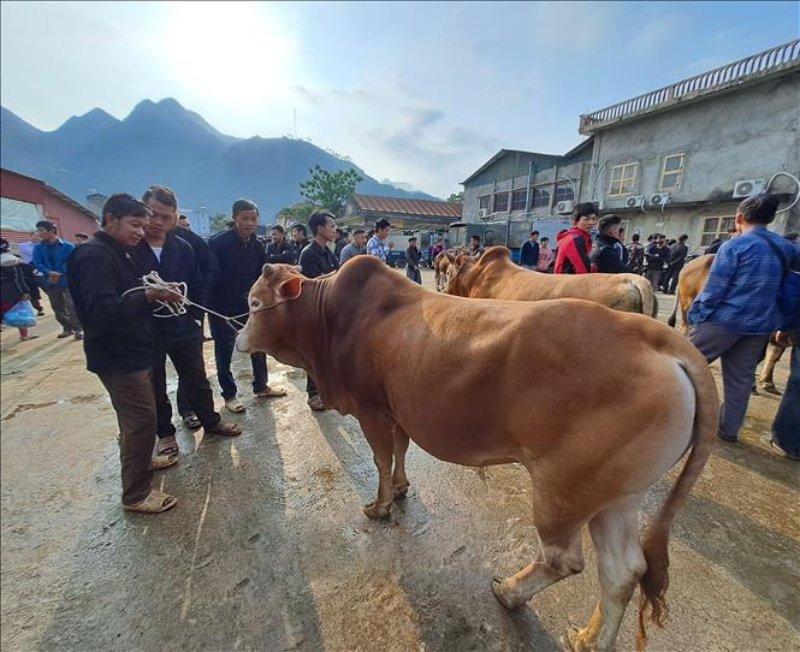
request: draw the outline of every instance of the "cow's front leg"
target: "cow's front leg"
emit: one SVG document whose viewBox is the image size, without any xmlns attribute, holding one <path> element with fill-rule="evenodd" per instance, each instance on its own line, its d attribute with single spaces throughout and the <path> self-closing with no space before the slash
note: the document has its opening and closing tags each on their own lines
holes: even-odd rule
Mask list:
<svg viewBox="0 0 800 652">
<path fill-rule="evenodd" d="M 380 417 L 372 419 L 360 419 L 362 429 L 373 451 L 373 458 L 378 471 L 379 480 L 376 500 L 364 506 L 363 511 L 369 518 L 378 519 L 388 517 L 394 496 L 392 480 L 392 462 L 394 445 L 393 440 L 393 423 L 386 418 Z"/>
<path fill-rule="evenodd" d="M 394 461 L 394 467 L 392 476 L 393 492 L 394 498 L 404 497 L 407 493 L 409 485 L 405 470 L 405 457 L 409 444 L 409 437 L 399 426 L 395 426 L 393 433 Z"/>
</svg>

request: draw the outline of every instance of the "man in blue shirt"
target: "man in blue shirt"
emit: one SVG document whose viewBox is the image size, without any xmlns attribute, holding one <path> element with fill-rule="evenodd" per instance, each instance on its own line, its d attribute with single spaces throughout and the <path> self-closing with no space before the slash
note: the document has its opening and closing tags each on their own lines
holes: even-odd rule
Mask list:
<svg viewBox="0 0 800 652">
<path fill-rule="evenodd" d="M 72 335 L 78 340 L 83 339 L 83 332 L 67 283 L 67 260 L 75 249 L 75 245 L 65 241 L 58 237 L 55 224 L 47 220 L 42 220 L 36 223 L 36 228 L 41 240 L 33 249 L 33 262 L 36 269 L 40 271 L 44 278 L 44 288 L 49 298 L 57 320 L 64 330 L 56 337 L 63 338 Z"/>
<path fill-rule="evenodd" d="M 784 264 L 770 245 L 770 240 L 792 261 L 796 255 L 795 248 L 781 236 L 768 230 L 766 226 L 774 220 L 778 204 L 777 198 L 762 192 L 741 202 L 737 208 L 735 223 L 740 235 L 723 243 L 712 265 L 706 285 L 693 304 L 688 314 L 691 341 L 711 363 L 719 357 L 722 365 L 724 396 L 721 411 L 718 435 L 724 441 L 735 442 L 745 417 L 755 371 L 771 333 L 781 326 L 784 318 L 778 307 L 777 298 L 784 274 Z"/>
</svg>

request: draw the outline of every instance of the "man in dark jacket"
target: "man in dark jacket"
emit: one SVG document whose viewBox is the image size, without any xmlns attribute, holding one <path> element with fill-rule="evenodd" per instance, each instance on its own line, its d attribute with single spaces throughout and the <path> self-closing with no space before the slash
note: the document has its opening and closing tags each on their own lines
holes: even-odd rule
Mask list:
<svg viewBox="0 0 800 652">
<path fill-rule="evenodd" d="M 668 263 L 670 250 L 666 242 L 666 236 L 659 234 L 656 239 L 648 245 L 645 251 L 645 258 L 648 264 L 644 275 L 651 284 L 654 291 L 660 288 L 662 275 Z"/>
<path fill-rule="evenodd" d="M 260 275 L 266 260 L 265 250 L 255 235 L 259 218 L 259 211 L 255 203 L 246 199 L 240 199 L 233 203 L 232 215 L 234 224 L 233 228 L 212 237 L 208 244 L 216 258 L 219 268 L 219 276 L 211 289 L 209 298 L 212 309 L 226 316 L 238 316 L 241 323 L 246 321 L 249 310 L 247 297 L 251 287 Z M 227 409 L 235 413 L 243 412 L 246 408 L 237 396 L 237 386 L 231 370 L 231 363 L 235 342 L 236 332 L 227 321 L 211 314 L 210 319 L 211 333 L 214 340 L 218 380 Z M 269 386 L 266 353 L 261 352 L 250 355 L 253 374 L 253 391 L 256 397 L 284 396 L 286 392 L 282 389 L 274 389 Z"/>
<path fill-rule="evenodd" d="M 591 272 L 591 265 L 589 256 L 592 246 L 591 230 L 596 225 L 598 217 L 598 210 L 596 204 L 589 202 L 576 204 L 573 214 L 573 227 L 561 235 L 557 236 L 558 247 L 554 273 L 559 274 L 582 274 Z"/>
<path fill-rule="evenodd" d="M 299 262 L 300 254 L 310 242 L 307 236 L 307 231 L 305 225 L 301 224 L 296 224 L 291 228 L 292 242 L 290 243 L 294 255 L 293 264 L 297 265 Z"/>
<path fill-rule="evenodd" d="M 539 262 L 539 245 L 538 241 L 539 235 L 539 231 L 534 231 L 530 233 L 529 240 L 522 245 L 520 253 L 520 264 L 523 268 L 531 270 L 536 270 Z"/>
<path fill-rule="evenodd" d="M 315 238 L 305 247 L 301 253 L 299 261 L 303 275 L 309 278 L 313 278 L 336 271 L 338 267 L 337 259 L 327 244 L 334 241 L 336 236 L 336 226 L 333 214 L 325 210 L 318 210 L 313 212 L 309 219 L 309 228 Z M 307 381 L 308 404 L 312 410 L 321 411 L 326 409 L 321 399 L 314 379 L 309 374 Z"/>
<path fill-rule="evenodd" d="M 153 364 L 153 380 L 158 416 L 158 454 L 177 455 L 179 450 L 175 436 L 176 430 L 172 422 L 172 408 L 167 392 L 166 359 L 168 355 L 177 373 L 191 414 L 195 415 L 207 434 L 237 436 L 242 433 L 238 426 L 222 422 L 220 415 L 215 411 L 212 391 L 207 378 L 202 348 L 201 311 L 190 306 L 184 315 L 169 317 L 153 317 L 155 340 Z M 172 232 L 177 219 L 177 198 L 171 190 L 163 186 L 151 186 L 145 193 L 142 199 L 152 213 L 143 240 L 131 252 L 131 256 L 141 277 L 155 270 L 165 282 L 186 283 L 188 299 L 201 305 L 206 304 L 206 289 L 194 251 L 189 243 Z M 156 314 L 163 314 L 158 306 L 155 310 Z"/>
<path fill-rule="evenodd" d="M 633 273 L 640 274 L 644 271 L 644 246 L 639 242 L 640 238 L 639 232 L 632 235 L 632 241 L 626 247 L 628 254 L 627 264 L 628 270 Z"/>
<path fill-rule="evenodd" d="M 407 278 L 421 285 L 422 283 L 420 264 L 422 254 L 421 253 L 417 246 L 417 238 L 412 236 L 409 240 L 409 245 L 406 251 L 407 266 L 406 271 Z"/>
<path fill-rule="evenodd" d="M 175 462 L 175 458 L 152 458 L 157 428 L 157 412 L 152 380 L 152 366 L 154 347 L 151 304 L 157 301 L 174 302 L 180 300 L 174 293 L 162 290 L 142 289 L 140 277 L 127 252 L 142 240 L 150 212 L 144 204 L 126 193 L 110 196 L 102 210 L 102 230 L 95 233 L 94 238 L 73 253 L 67 263 L 68 284 L 78 316 L 84 328 L 84 347 L 88 370 L 98 375 L 109 394 L 118 419 L 122 484 L 122 502 L 126 510 L 148 513 L 163 512 L 177 504 L 176 498 L 152 487 L 153 467 L 162 468 Z"/>
<path fill-rule="evenodd" d="M 678 282 L 680 272 L 685 263 L 689 250 L 686 242 L 688 239 L 688 234 L 682 234 L 674 245 L 670 249 L 668 267 L 662 282 L 662 288 L 665 293 L 671 294 L 675 294 Z"/>
<path fill-rule="evenodd" d="M 288 264 L 292 265 L 296 264 L 296 256 L 292 246 L 286 241 L 285 230 L 279 223 L 272 227 L 271 232 L 272 240 L 266 249 L 266 253 L 267 261 L 272 264 Z"/>
<path fill-rule="evenodd" d="M 591 262 L 595 267 L 595 271 L 601 273 L 628 273 L 629 271 L 622 258 L 622 246 L 617 236 L 622 219 L 615 215 L 609 215 L 600 219 L 598 223 L 598 234 L 590 258 Z"/>
</svg>

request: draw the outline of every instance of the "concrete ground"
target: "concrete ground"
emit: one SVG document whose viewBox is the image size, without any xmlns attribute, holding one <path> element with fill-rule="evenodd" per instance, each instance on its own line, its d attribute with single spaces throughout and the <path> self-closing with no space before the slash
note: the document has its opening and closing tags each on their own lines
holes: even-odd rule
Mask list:
<svg viewBox="0 0 800 652">
<path fill-rule="evenodd" d="M 128 515 L 120 509 L 115 415 L 98 379 L 86 371 L 80 342 L 54 339 L 58 329 L 49 312 L 37 329 L 42 338 L 21 344 L 12 328 L 2 332 L 2 402 L 1 646 L 3 650 L 459 650 L 557 650 L 570 624 L 585 625 L 599 593 L 588 539 L 586 572 L 549 588 L 516 613 L 505 612 L 490 593 L 490 577 L 514 572 L 531 561 L 537 547 L 531 513 L 531 487 L 526 473 L 516 464 L 489 468 L 483 478 L 474 470 L 440 462 L 411 445 L 408 466 L 412 489 L 386 522 L 370 522 L 359 509 L 374 496 L 376 477 L 370 451 L 355 420 L 334 412 L 312 413 L 305 404 L 304 374 L 270 359 L 271 383 L 288 387 L 286 399 L 253 399 L 245 357 L 237 357 L 236 368 L 247 414 L 224 416 L 240 423 L 245 432 L 237 439 L 211 438 L 179 428 L 180 464 L 157 475 L 157 483 L 180 498 L 176 509 L 159 516 Z M 651 630 L 650 650 L 800 650 L 800 484 L 797 464 L 772 455 L 757 442 L 768 430 L 780 398 L 768 395 L 752 398 L 740 445 L 719 445 L 674 527 L 671 543 L 670 619 L 665 630 Z M 632 605 L 623 624 L 618 649 L 633 649 L 636 613 Z M 651 491 L 646 506 L 652 510 L 670 485 L 665 480 Z M 782 360 L 775 375 L 778 387 L 785 387 L 788 360 Z M 211 342 L 205 348 L 216 394 Z M 671 297 L 662 298 L 662 319 L 671 308 Z M 435 395 L 424 409 L 437 410 Z M 432 274 L 425 270 L 425 285 L 432 286 Z"/>
</svg>

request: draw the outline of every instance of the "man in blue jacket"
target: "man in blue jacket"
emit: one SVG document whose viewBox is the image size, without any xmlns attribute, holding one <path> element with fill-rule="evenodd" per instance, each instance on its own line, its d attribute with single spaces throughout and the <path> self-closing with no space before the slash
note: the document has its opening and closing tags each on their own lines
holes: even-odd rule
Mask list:
<svg viewBox="0 0 800 652">
<path fill-rule="evenodd" d="M 74 245 L 58 237 L 55 224 L 47 220 L 42 220 L 36 223 L 36 228 L 41 240 L 33 249 L 33 264 L 44 276 L 44 288 L 49 298 L 57 320 L 64 330 L 56 338 L 63 338 L 72 335 L 79 340 L 83 338 L 83 331 L 68 287 L 67 276 L 67 260 L 75 249 Z"/>
<path fill-rule="evenodd" d="M 540 234 L 537 230 L 530 233 L 529 240 L 522 245 L 520 255 L 520 264 L 523 268 L 536 271 L 539 260 L 539 251 L 540 249 L 538 239 Z"/>
<path fill-rule="evenodd" d="M 790 261 L 797 262 L 795 248 L 784 238 L 765 227 L 774 220 L 779 200 L 765 192 L 746 199 L 737 206 L 735 221 L 739 236 L 723 242 L 710 269 L 706 285 L 692 305 L 688 314 L 691 341 L 710 362 L 720 358 L 722 364 L 724 399 L 722 403 L 718 436 L 724 441 L 735 442 L 745 417 L 756 368 L 768 341 L 769 335 L 785 322 L 778 306 L 778 295 L 784 275 L 784 265 L 771 244 Z"/>
<path fill-rule="evenodd" d="M 249 311 L 248 300 L 249 290 L 260 275 L 267 261 L 265 249 L 255 235 L 259 219 L 259 211 L 255 203 L 246 199 L 238 199 L 232 207 L 233 228 L 218 234 L 211 238 L 209 245 L 218 263 L 219 274 L 210 292 L 210 307 L 221 314 L 228 316 L 245 315 L 238 320 L 244 324 Z M 237 386 L 231 370 L 231 362 L 237 332 L 223 319 L 210 314 L 211 333 L 214 340 L 218 380 L 227 409 L 235 413 L 243 412 L 246 408 L 237 395 Z M 253 392 L 256 397 L 285 396 L 286 390 L 269 387 L 266 353 L 260 352 L 250 355 L 253 374 Z"/>
<path fill-rule="evenodd" d="M 191 307 L 181 316 L 153 317 L 154 340 L 153 381 L 157 410 L 158 455 L 178 455 L 179 449 L 175 436 L 176 430 L 172 422 L 172 408 L 167 392 L 166 361 L 167 355 L 173 363 L 191 409 L 208 435 L 237 436 L 242 432 L 237 425 L 223 422 L 214 408 L 213 395 L 207 377 L 202 349 L 202 332 L 200 324 L 200 311 Z M 172 283 L 186 283 L 188 298 L 201 305 L 205 304 L 206 290 L 195 253 L 190 244 L 173 233 L 177 218 L 177 197 L 168 187 L 154 185 L 144 193 L 142 200 L 151 212 L 143 240 L 131 252 L 131 257 L 141 277 L 155 270 L 163 280 Z M 155 306 L 155 314 L 163 313 L 162 306 Z"/>
</svg>

